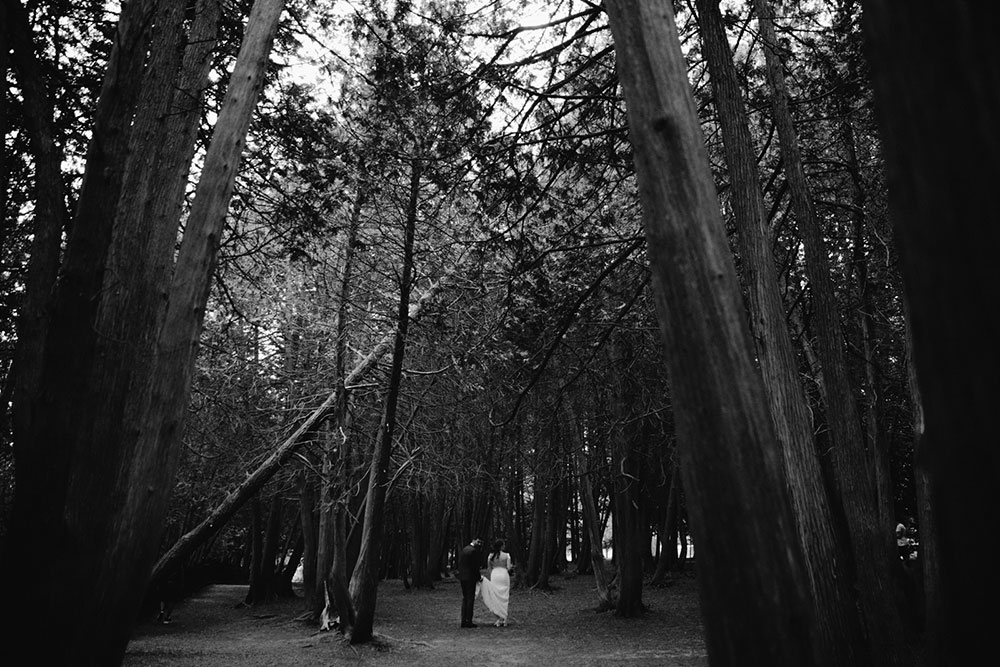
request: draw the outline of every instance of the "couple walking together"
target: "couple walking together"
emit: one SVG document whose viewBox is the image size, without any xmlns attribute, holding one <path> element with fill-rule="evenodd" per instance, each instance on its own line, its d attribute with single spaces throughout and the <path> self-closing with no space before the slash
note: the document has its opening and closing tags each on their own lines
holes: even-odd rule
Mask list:
<svg viewBox="0 0 1000 667">
<path fill-rule="evenodd" d="M 480 572 L 482 561 L 482 540 L 476 538 L 460 552 L 458 566 L 458 576 L 462 589 L 461 628 L 477 627 L 473 620 L 474 604 L 476 596 L 481 596 L 484 602 L 497 619 L 494 625 L 498 627 L 505 627 L 507 623 L 510 583 L 509 571 L 512 565 L 509 553 L 502 550 L 505 545 L 503 540 L 495 540 L 487 562 L 489 578 L 484 578 Z"/>
</svg>

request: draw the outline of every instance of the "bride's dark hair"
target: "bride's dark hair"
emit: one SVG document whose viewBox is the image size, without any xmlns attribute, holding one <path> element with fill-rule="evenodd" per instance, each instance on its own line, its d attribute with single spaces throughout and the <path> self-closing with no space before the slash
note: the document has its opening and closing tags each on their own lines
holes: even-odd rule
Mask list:
<svg viewBox="0 0 1000 667">
<path fill-rule="evenodd" d="M 493 544 L 493 550 L 490 559 L 496 559 L 499 555 L 501 550 L 504 545 L 504 539 L 496 539 Z"/>
</svg>

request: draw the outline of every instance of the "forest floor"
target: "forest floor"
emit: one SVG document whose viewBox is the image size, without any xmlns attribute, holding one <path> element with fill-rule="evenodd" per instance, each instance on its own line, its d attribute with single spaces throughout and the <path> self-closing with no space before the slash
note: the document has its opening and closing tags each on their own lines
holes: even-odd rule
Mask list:
<svg viewBox="0 0 1000 667">
<path fill-rule="evenodd" d="M 252 608 L 241 605 L 246 586 L 214 585 L 176 606 L 169 625 L 146 620 L 135 629 L 123 663 L 124 667 L 302 667 L 346 665 L 370 665 L 429 667 L 453 665 L 499 666 L 536 665 L 543 667 L 632 666 L 688 667 L 708 665 L 695 578 L 683 574 L 666 587 L 646 587 L 642 593 L 647 612 L 638 619 L 621 619 L 612 612 L 596 613 L 596 591 L 592 576 L 551 577 L 552 591 L 512 590 L 508 628 L 493 627 L 494 618 L 478 598 L 474 619 L 478 628 L 462 629 L 459 624 L 461 594 L 457 580 L 440 581 L 434 590 L 406 590 L 400 580 L 380 582 L 375 623 L 376 642 L 352 647 L 337 632 L 323 632 L 301 619 L 303 607 L 301 598 Z"/>
</svg>

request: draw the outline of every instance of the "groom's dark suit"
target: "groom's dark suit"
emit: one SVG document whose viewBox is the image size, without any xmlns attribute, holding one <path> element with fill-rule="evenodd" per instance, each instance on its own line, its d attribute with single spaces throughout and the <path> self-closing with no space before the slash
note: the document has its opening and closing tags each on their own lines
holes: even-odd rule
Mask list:
<svg viewBox="0 0 1000 667">
<path fill-rule="evenodd" d="M 462 601 L 461 622 L 461 627 L 475 627 L 472 621 L 473 617 L 476 585 L 480 578 L 480 573 L 482 556 L 481 545 L 473 542 L 462 549 L 459 555 L 457 577 L 461 583 L 463 597 Z"/>
</svg>

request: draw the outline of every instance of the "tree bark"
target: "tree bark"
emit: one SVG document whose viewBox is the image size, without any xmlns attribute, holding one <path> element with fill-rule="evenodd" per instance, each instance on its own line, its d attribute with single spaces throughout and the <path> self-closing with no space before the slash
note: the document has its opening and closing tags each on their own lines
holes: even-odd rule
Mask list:
<svg viewBox="0 0 1000 667">
<path fill-rule="evenodd" d="M 244 602 L 249 605 L 254 605 L 268 602 L 276 599 L 276 564 L 281 530 L 282 506 L 280 494 L 276 493 L 272 496 L 266 526 L 258 519 L 253 528 L 255 532 L 253 567 L 251 567 L 249 587 Z M 254 514 L 259 518 L 260 512 Z"/>
<path fill-rule="evenodd" d="M 806 268 L 814 309 L 816 339 L 825 387 L 826 411 L 836 475 L 837 492 L 847 524 L 861 608 L 873 659 L 880 665 L 900 665 L 908 661 L 904 629 L 900 612 L 901 591 L 893 574 L 895 550 L 891 527 L 881 524 L 872 467 L 873 455 L 866 449 L 843 347 L 843 336 L 833 287 L 828 253 L 815 211 L 799 148 L 774 27 L 773 13 L 769 0 L 754 0 L 767 68 L 774 119 L 778 135 L 783 168 L 789 185 L 792 207 L 805 248 Z"/>
<path fill-rule="evenodd" d="M 335 333 L 335 385 L 339 398 L 331 417 L 333 423 L 339 426 L 345 434 L 339 446 L 335 448 L 327 438 L 323 459 L 324 474 L 320 477 L 321 497 L 319 552 L 315 581 L 321 587 L 316 592 L 317 605 L 314 609 L 314 617 L 318 619 L 324 607 L 328 606 L 328 595 L 323 591 L 329 591 L 335 600 L 347 599 L 346 589 L 333 591 L 334 587 L 345 585 L 347 578 L 346 570 L 335 575 L 330 571 L 333 565 L 333 551 L 338 548 L 331 541 L 347 539 L 346 532 L 338 531 L 338 518 L 343 519 L 343 500 L 335 497 L 334 489 L 338 486 L 346 487 L 346 483 L 341 474 L 333 474 L 335 469 L 340 473 L 346 469 L 348 439 L 346 437 L 348 394 L 345 384 L 349 330 L 348 323 L 356 247 L 361 214 L 365 200 L 364 186 L 360 186 L 356 193 L 344 245 L 344 258 L 337 293 L 337 313 Z M 341 465 L 334 468 L 332 458 L 335 454 Z M 346 560 L 342 558 L 337 564 L 346 568 Z M 342 617 L 346 610 L 341 609 Z"/>
<path fill-rule="evenodd" d="M 404 236 L 400 293 L 392 360 L 382 419 L 376 439 L 376 446 L 371 463 L 361 550 L 350 583 L 350 593 L 355 611 L 355 622 L 351 634 L 351 644 L 366 643 L 372 640 L 378 581 L 378 559 L 380 552 L 389 465 L 396 423 L 396 417 L 409 322 L 409 303 L 413 272 L 413 251 L 415 230 L 418 213 L 422 166 L 418 159 L 412 163 Z"/>
<path fill-rule="evenodd" d="M 883 399 L 883 381 L 877 351 L 879 347 L 879 328 L 875 316 L 875 286 L 868 270 L 867 238 L 869 223 L 865 208 L 867 198 L 862 184 L 857 155 L 855 134 L 850 115 L 850 103 L 842 97 L 840 101 L 841 119 L 840 138 L 843 146 L 844 160 L 851 174 L 849 190 L 851 195 L 852 215 L 855 236 L 851 262 L 857 283 L 859 307 L 857 314 L 861 350 L 864 366 L 863 383 L 865 399 L 863 403 L 864 410 L 865 438 L 872 462 L 872 473 L 879 526 L 887 526 L 896 524 L 890 463 L 889 443 L 885 429 L 882 407 Z"/>
<path fill-rule="evenodd" d="M 9 600 L 19 608 L 16 614 L 3 613 L 4 626 L 27 647 L 61 601 L 87 597 L 77 582 L 93 580 L 93 572 L 79 577 L 82 526 L 71 525 L 65 514 L 72 503 L 69 487 L 73 472 L 74 451 L 90 410 L 80 409 L 87 394 L 94 342 L 93 319 L 113 213 L 90 216 L 93 201 L 113 202 L 117 199 L 127 135 L 142 74 L 141 64 L 149 35 L 144 25 L 151 8 L 151 2 L 133 2 L 123 8 L 95 116 L 87 170 L 77 215 L 68 240 L 67 253 L 54 299 L 48 291 L 26 295 L 27 303 L 51 308 L 46 314 L 30 313 L 40 326 L 47 319 L 49 335 L 42 339 L 20 338 L 19 357 L 31 360 L 33 377 L 26 374 L 21 379 L 29 383 L 15 391 L 15 423 L 16 491 L 3 563 L 11 571 L 29 571 L 39 567 L 49 575 L 36 584 L 14 580 Z M 59 648 L 68 652 L 89 638 L 75 629 Z M 49 279 L 33 283 L 34 289 L 51 290 Z M 59 231 L 45 230 L 55 244 Z"/>
<path fill-rule="evenodd" d="M 641 543 L 640 510 L 640 473 L 636 450 L 639 446 L 635 418 L 627 406 L 631 398 L 627 378 L 632 355 L 626 342 L 616 341 L 610 345 L 610 365 L 617 370 L 617 376 L 611 382 L 609 400 L 611 415 L 614 421 L 611 432 L 614 560 L 617 568 L 618 596 L 616 603 L 616 615 L 627 618 L 639 616 L 644 612 L 642 597 L 643 569 L 641 551 L 644 547 Z"/>
<path fill-rule="evenodd" d="M 679 455 L 699 557 L 700 583 L 709 656 L 714 665 L 742 664 L 751 653 L 760 662 L 775 665 L 816 665 L 811 637 L 815 620 L 805 597 L 808 581 L 786 480 L 760 376 L 752 362 L 752 348 L 706 150 L 671 7 L 667 1 L 606 2 L 616 52 L 619 77 L 625 97 L 657 308 L 673 391 Z"/>
<path fill-rule="evenodd" d="M 345 537 L 336 534 L 335 527 L 336 492 L 339 480 L 335 473 L 334 458 L 339 452 L 339 448 L 334 444 L 334 433 L 329 419 L 319 427 L 322 449 L 320 453 L 319 498 L 316 559 L 314 564 L 315 572 L 311 580 L 317 588 L 311 595 L 313 602 L 313 619 L 319 621 L 323 611 L 328 605 L 328 599 L 324 591 L 328 589 L 328 578 L 332 560 L 333 541 Z M 338 407 L 337 416 L 342 416 L 342 412 Z M 344 390 L 340 387 L 342 397 Z M 328 629 L 321 626 L 321 630 Z"/>
<path fill-rule="evenodd" d="M 580 499 L 585 518 L 584 522 L 587 529 L 587 543 L 589 548 L 591 563 L 593 568 L 598 599 L 598 611 L 610 610 L 616 606 L 616 601 L 611 591 L 607 567 L 603 553 L 603 538 L 600 531 L 601 522 L 597 514 L 597 509 L 590 477 L 590 473 L 587 469 L 585 455 L 582 451 L 577 453 L 577 471 L 580 482 Z"/>
<path fill-rule="evenodd" d="M 768 224 L 748 115 L 717 0 L 698 0 L 699 23 L 724 145 L 731 186 L 731 200 L 737 224 L 743 283 L 749 297 L 749 322 L 771 412 L 790 485 L 800 539 L 806 558 L 815 616 L 824 619 L 817 626 L 818 655 L 830 665 L 870 664 L 849 580 L 846 558 L 834 556 L 845 549 L 836 540 L 805 393 L 798 377 L 798 366 L 790 339 L 773 256 L 773 234 Z"/>
<path fill-rule="evenodd" d="M 674 469 L 669 482 L 669 490 L 667 494 L 667 502 L 664 512 L 660 532 L 660 550 L 655 571 L 651 580 L 652 585 L 659 585 L 664 583 L 677 562 L 677 516 L 679 473 Z"/>
<path fill-rule="evenodd" d="M 550 484 L 545 494 L 546 498 L 544 505 L 546 509 L 539 534 L 540 538 L 540 558 L 537 581 L 534 586 L 542 590 L 550 590 L 549 580 L 554 568 L 557 529 L 561 522 L 560 520 L 559 495 L 560 483 L 557 479 L 553 479 L 555 475 L 551 473 Z M 551 470 L 555 470 L 554 466 Z"/>
<path fill-rule="evenodd" d="M 153 20 L 154 2 L 134 2 L 124 5 L 97 109 L 84 179 L 44 343 L 37 395 L 21 394 L 22 407 L 31 420 L 18 434 L 18 504 L 12 522 L 11 543 L 17 545 L 4 554 L 13 562 L 24 559 L 49 573 L 42 586 L 23 593 L 40 612 L 19 614 L 41 628 L 50 625 L 43 619 L 65 604 L 81 615 L 58 648 L 76 662 L 112 662 L 120 658 L 139 604 L 158 534 L 173 469 L 152 465 L 163 477 L 136 474 L 144 455 L 139 432 L 146 423 L 143 402 L 148 399 L 157 317 L 140 317 L 162 307 L 163 292 L 151 297 L 143 280 L 132 286 L 126 277 L 140 274 L 147 258 L 139 254 L 119 263 L 113 245 L 149 230 L 147 213 L 120 196 L 123 185 L 143 169 L 139 155 L 156 147 L 165 134 L 161 124 L 165 101 L 178 83 L 180 28 L 172 7 L 164 4 Z M 140 85 L 150 86 L 157 77 L 166 95 L 139 99 Z M 27 511 L 35 527 L 25 526 L 16 516 Z M 30 631 L 16 634 L 30 645 Z M 148 309 L 144 298 L 161 299 Z M 20 601 L 22 591 L 13 591 L 12 599 Z M 46 301 L 47 293 L 28 299 Z"/>
<path fill-rule="evenodd" d="M 525 586 L 534 587 L 540 582 L 543 561 L 544 539 L 545 534 L 544 527 L 546 521 L 549 481 L 547 475 L 548 467 L 544 464 L 536 468 L 533 487 L 529 545 L 525 573 Z"/>
<path fill-rule="evenodd" d="M 932 493 L 932 477 L 924 453 L 926 428 L 922 401 L 913 354 L 913 344 L 908 309 L 903 309 L 906 316 L 906 332 L 905 341 L 907 381 L 911 401 L 913 444 L 913 466 L 917 505 L 917 518 L 919 529 L 918 562 L 920 570 L 923 598 L 920 612 L 923 632 L 922 642 L 927 662 L 931 666 L 944 664 L 942 633 L 943 629 L 943 603 L 941 585 L 939 534 L 936 523 Z"/>
<path fill-rule="evenodd" d="M 303 576 L 304 606 L 306 610 L 312 610 L 319 604 L 318 600 L 323 598 L 322 586 L 317 586 L 317 571 L 316 564 L 318 548 L 317 542 L 319 533 L 318 524 L 318 512 L 316 494 L 316 486 L 310 478 L 310 469 L 306 467 L 298 472 L 299 498 L 299 514 L 302 530 L 304 543 L 302 568 Z"/>
<path fill-rule="evenodd" d="M 998 533 L 990 527 L 1000 525 L 1000 506 L 994 489 L 1000 470 L 996 444 L 996 407 L 1000 400 L 997 379 L 1000 374 L 1000 320 L 983 305 L 1000 303 L 1000 285 L 995 268 L 995 252 L 1000 243 L 996 199 L 997 165 L 1000 161 L 1000 136 L 995 121 L 1000 115 L 1000 62 L 993 41 L 990 6 L 965 0 L 949 3 L 944 12 L 938 3 L 871 0 L 863 3 L 867 44 L 886 159 L 890 207 L 912 328 L 913 356 L 926 428 L 917 454 L 929 477 L 933 517 L 939 535 L 941 614 L 939 666 L 970 664 L 994 649 L 995 627 L 993 609 L 1000 591 L 1000 571 L 996 566 Z"/>
<path fill-rule="evenodd" d="M 412 579 L 412 587 L 419 589 L 429 589 L 433 587 L 431 583 L 427 568 L 427 559 L 429 543 L 429 522 L 427 502 L 422 496 L 418 495 L 406 501 L 404 511 L 407 515 L 406 536 L 409 543 L 409 567 Z"/>
</svg>

